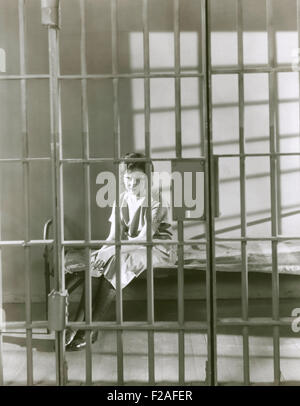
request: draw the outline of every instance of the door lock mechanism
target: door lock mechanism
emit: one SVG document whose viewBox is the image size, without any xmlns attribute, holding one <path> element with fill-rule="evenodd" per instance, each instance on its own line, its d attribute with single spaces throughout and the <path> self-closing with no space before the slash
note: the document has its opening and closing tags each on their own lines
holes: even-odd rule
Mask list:
<svg viewBox="0 0 300 406">
<path fill-rule="evenodd" d="M 48 296 L 48 329 L 54 331 L 61 331 L 65 329 L 66 325 L 67 314 L 68 296 L 68 292 L 66 291 L 60 292 L 52 289 Z"/>
</svg>

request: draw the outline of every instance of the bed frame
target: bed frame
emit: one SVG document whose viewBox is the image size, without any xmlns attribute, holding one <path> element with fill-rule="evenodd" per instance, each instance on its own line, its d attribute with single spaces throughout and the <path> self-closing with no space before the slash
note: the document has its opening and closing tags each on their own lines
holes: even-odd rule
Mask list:
<svg viewBox="0 0 300 406">
<path fill-rule="evenodd" d="M 217 258 L 216 263 L 217 299 L 241 299 L 241 269 L 240 260 L 234 255 L 231 258 Z M 272 284 L 271 278 L 272 274 L 271 259 L 267 257 L 269 256 L 258 254 L 248 258 L 248 267 L 249 299 L 268 299 L 272 298 Z M 286 254 L 283 254 L 284 265 L 279 260 L 280 298 L 300 298 L 300 246 L 298 251 L 293 258 L 294 263 L 288 263 L 290 257 Z M 185 300 L 206 300 L 206 263 L 201 263 L 184 265 L 184 296 Z M 178 296 L 177 283 L 177 266 L 171 266 L 167 267 L 154 267 L 154 288 L 155 300 L 176 300 Z M 123 290 L 123 299 L 126 301 L 145 300 L 146 296 L 146 272 L 143 272 L 140 276 L 133 281 Z M 53 277 L 53 270 L 51 264 L 51 259 L 52 251 L 49 245 L 45 245 L 44 254 L 46 312 L 48 312 L 47 305 L 47 300 L 51 287 L 51 277 Z M 84 271 L 65 273 L 65 284 L 69 294 L 70 295 L 84 282 Z M 49 239 L 50 229 L 52 221 L 48 220 L 44 226 L 43 239 Z"/>
</svg>

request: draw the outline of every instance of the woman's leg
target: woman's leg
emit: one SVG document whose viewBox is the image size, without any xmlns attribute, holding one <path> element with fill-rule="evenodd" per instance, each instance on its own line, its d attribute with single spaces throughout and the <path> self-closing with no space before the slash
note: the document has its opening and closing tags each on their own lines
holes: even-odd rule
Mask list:
<svg viewBox="0 0 300 406">
<path fill-rule="evenodd" d="M 114 287 L 102 276 L 99 281 L 98 286 L 95 291 L 94 303 L 92 317 L 93 321 L 103 321 L 109 319 L 110 315 L 111 315 L 112 305 L 114 301 L 116 293 Z M 68 345 L 67 350 L 74 351 L 83 349 L 86 345 L 85 334 L 85 330 L 79 330 L 76 335 L 72 342 Z M 92 342 L 95 342 L 97 338 L 98 333 L 96 330 L 92 332 Z"/>
<path fill-rule="evenodd" d="M 110 318 L 113 303 L 116 295 L 116 292 L 113 286 L 103 277 L 96 294 L 94 307 L 93 310 L 93 321 L 104 321 Z"/>
<path fill-rule="evenodd" d="M 83 321 L 84 319 L 84 315 L 85 297 L 85 289 L 84 284 L 83 284 L 81 296 L 80 300 L 76 313 L 75 317 L 75 321 Z"/>
<path fill-rule="evenodd" d="M 82 289 L 80 301 L 77 308 L 75 316 L 74 321 L 83 321 L 84 319 L 84 314 L 85 294 L 85 290 L 83 285 Z M 77 330 L 72 328 L 68 328 L 66 329 L 65 338 L 65 345 L 67 346 L 71 343 L 75 336 L 77 332 Z"/>
<path fill-rule="evenodd" d="M 80 301 L 76 310 L 74 321 L 84 321 L 85 315 L 85 291 L 84 280 L 83 282 L 82 290 L 81 294 Z M 74 339 L 76 334 L 78 333 L 76 329 L 67 328 L 66 330 L 65 339 L 65 345 L 68 346 L 72 341 Z M 97 291 L 99 286 L 99 278 L 93 278 L 92 281 L 93 292 Z M 97 283 L 97 287 L 95 289 L 94 287 Z M 96 279 L 95 283 L 94 281 Z"/>
</svg>

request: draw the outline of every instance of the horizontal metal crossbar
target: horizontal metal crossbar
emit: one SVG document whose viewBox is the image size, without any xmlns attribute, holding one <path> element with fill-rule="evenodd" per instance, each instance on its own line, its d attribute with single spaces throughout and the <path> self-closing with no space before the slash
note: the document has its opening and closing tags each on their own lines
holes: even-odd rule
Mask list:
<svg viewBox="0 0 300 406">
<path fill-rule="evenodd" d="M 164 72 L 159 73 L 129 73 L 107 74 L 93 74 L 79 75 L 81 74 L 75 75 L 59 75 L 59 80 L 78 80 L 87 79 L 91 80 L 100 79 L 142 79 L 149 78 L 147 79 L 172 78 L 192 78 L 203 77 L 203 73 L 180 73 Z"/>
<path fill-rule="evenodd" d="M 67 164 L 85 164 L 110 163 L 114 164 L 118 163 L 127 162 L 170 162 L 174 160 L 178 161 L 182 160 L 186 161 L 187 160 L 195 161 L 193 160 L 205 160 L 205 156 L 199 156 L 199 158 L 183 158 L 167 157 L 169 158 L 153 157 L 152 159 L 142 158 L 130 159 L 121 158 L 117 159 L 111 158 L 91 158 L 87 159 L 77 158 L 65 158 L 60 160 L 60 163 Z M 245 153 L 241 154 L 237 153 L 223 154 L 214 154 L 214 158 L 236 158 L 267 157 L 271 157 L 300 156 L 300 151 L 298 152 L 279 152 L 267 153 Z M 0 163 L 13 163 L 36 162 L 51 162 L 51 157 L 29 157 L 27 158 L 0 158 Z"/>
<path fill-rule="evenodd" d="M 188 331 L 198 331 L 207 330 L 208 326 L 207 321 L 199 322 L 193 321 L 181 323 L 168 321 L 164 322 L 155 322 L 151 324 L 145 321 L 137 322 L 126 322 L 118 323 L 110 321 L 102 321 L 88 324 L 81 322 L 71 322 L 67 323 L 67 327 L 83 330 L 108 330 L 113 331 L 117 330 L 130 331 L 147 331 L 151 330 L 160 331 L 177 331 L 181 330 Z M 236 317 L 230 318 L 217 318 L 217 326 L 244 326 L 257 327 L 264 326 L 268 327 L 277 326 L 287 327 L 291 325 L 294 319 L 291 317 L 283 317 L 276 320 L 266 317 L 251 317 L 246 320 Z M 7 322 L 0 327 L 0 333 L 13 333 L 15 329 L 17 333 L 22 329 L 40 329 L 47 328 L 48 325 L 46 321 L 33 321 L 29 324 L 25 322 Z"/>
<path fill-rule="evenodd" d="M 259 66 L 244 66 L 240 67 L 236 66 L 230 67 L 215 67 L 211 69 L 211 73 L 216 75 L 219 74 L 235 74 L 260 73 L 270 73 L 293 72 L 296 70 L 290 65 L 284 65 L 272 66 L 264 65 L 266 66 L 261 65 L 261 66 L 257 65 Z"/>
</svg>

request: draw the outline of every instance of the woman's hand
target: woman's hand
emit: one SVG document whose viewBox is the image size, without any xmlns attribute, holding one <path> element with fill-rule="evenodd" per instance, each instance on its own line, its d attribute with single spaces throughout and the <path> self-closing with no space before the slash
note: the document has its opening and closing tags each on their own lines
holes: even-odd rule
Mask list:
<svg viewBox="0 0 300 406">
<path fill-rule="evenodd" d="M 112 256 L 115 254 L 115 247 L 113 246 L 105 246 L 100 249 L 97 254 L 94 265 L 95 267 L 99 267 L 101 269 L 111 257 Z"/>
</svg>

